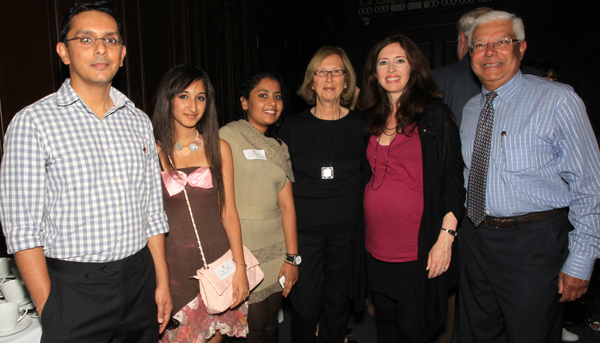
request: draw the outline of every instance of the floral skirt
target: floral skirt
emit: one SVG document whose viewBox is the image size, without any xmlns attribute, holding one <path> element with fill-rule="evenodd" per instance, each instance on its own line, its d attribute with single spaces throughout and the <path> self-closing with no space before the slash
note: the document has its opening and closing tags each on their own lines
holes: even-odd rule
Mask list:
<svg viewBox="0 0 600 343">
<path fill-rule="evenodd" d="M 197 297 L 172 316 L 180 322 L 180 326 L 172 330 L 165 330 L 159 342 L 164 343 L 174 342 L 181 343 L 204 343 L 214 336 L 217 331 L 222 335 L 241 337 L 245 337 L 248 332 L 247 316 L 248 314 L 248 305 L 247 300 L 234 310 L 228 310 L 223 313 L 216 315 L 208 314 L 200 296 Z"/>
</svg>

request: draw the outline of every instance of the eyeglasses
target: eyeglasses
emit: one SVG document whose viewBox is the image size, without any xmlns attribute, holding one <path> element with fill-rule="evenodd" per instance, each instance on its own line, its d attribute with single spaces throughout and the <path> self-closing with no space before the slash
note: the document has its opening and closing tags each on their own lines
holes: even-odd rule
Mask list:
<svg viewBox="0 0 600 343">
<path fill-rule="evenodd" d="M 97 38 L 85 35 L 81 36 L 74 37 L 70 39 L 65 40 L 65 43 L 71 41 L 75 40 L 79 40 L 80 45 L 84 47 L 90 47 L 97 43 L 100 40 L 102 40 L 107 48 L 116 48 L 122 45 L 122 42 L 120 38 L 110 37 L 101 37 Z"/>
<path fill-rule="evenodd" d="M 493 48 L 497 50 L 504 50 L 508 49 L 511 45 L 513 43 L 523 41 L 519 39 L 504 39 L 499 41 L 494 42 L 480 43 L 474 44 L 468 48 L 472 51 L 479 52 L 486 51 L 488 48 L 489 44 L 492 44 Z"/>
<path fill-rule="evenodd" d="M 328 74 L 330 74 L 334 77 L 337 77 L 342 76 L 347 72 L 344 70 L 340 69 L 337 69 L 329 71 L 325 70 L 316 70 L 313 74 L 319 77 L 327 77 Z"/>
</svg>

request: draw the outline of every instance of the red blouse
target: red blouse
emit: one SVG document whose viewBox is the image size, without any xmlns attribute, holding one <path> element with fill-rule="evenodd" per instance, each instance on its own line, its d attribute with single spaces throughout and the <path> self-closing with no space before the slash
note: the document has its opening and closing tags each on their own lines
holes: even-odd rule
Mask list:
<svg viewBox="0 0 600 343">
<path fill-rule="evenodd" d="M 378 136 L 371 136 L 367 149 L 367 158 L 370 164 L 373 174 L 365 189 L 364 206 L 366 225 L 366 248 L 376 259 L 387 262 L 407 262 L 417 260 L 418 244 L 418 234 L 424 206 L 423 189 L 423 167 L 421 145 L 419 134 L 415 130 L 411 136 L 397 134 L 390 146 L 379 145 L 377 141 Z M 386 172 L 386 163 L 389 152 L 389 161 Z M 375 161 L 375 152 L 378 158 Z"/>
</svg>

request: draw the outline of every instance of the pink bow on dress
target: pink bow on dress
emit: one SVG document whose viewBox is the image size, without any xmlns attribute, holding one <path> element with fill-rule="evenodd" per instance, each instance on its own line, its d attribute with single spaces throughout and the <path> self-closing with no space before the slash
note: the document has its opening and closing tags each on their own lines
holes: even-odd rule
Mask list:
<svg viewBox="0 0 600 343">
<path fill-rule="evenodd" d="M 170 196 L 180 193 L 184 188 L 187 183 L 188 183 L 193 187 L 208 189 L 213 187 L 211 173 L 209 167 L 200 167 L 189 175 L 187 175 L 183 172 L 177 171 L 179 178 L 171 171 L 162 171 L 161 174 L 163 182 Z"/>
</svg>

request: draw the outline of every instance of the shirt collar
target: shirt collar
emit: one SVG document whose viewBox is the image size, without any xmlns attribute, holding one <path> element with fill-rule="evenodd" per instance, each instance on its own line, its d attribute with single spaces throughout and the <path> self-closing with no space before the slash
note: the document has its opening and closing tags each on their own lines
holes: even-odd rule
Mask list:
<svg viewBox="0 0 600 343">
<path fill-rule="evenodd" d="M 517 73 L 513 78 L 503 85 L 494 91 L 498 94 L 497 98 L 500 98 L 504 102 L 508 101 L 508 100 L 515 95 L 519 87 L 522 83 L 524 79 L 522 74 L 519 69 Z M 491 92 L 487 90 L 482 86 L 482 96 L 485 102 L 486 95 Z"/>
<path fill-rule="evenodd" d="M 70 84 L 70 78 L 66 78 L 59 90 L 56 93 L 56 104 L 59 106 L 69 106 L 78 101 L 79 100 L 83 102 L 79 95 L 74 91 Z M 110 88 L 109 95 L 115 105 L 111 109 L 107 114 L 113 113 L 119 109 L 124 106 L 128 108 L 133 114 L 137 114 L 136 108 L 133 102 L 122 93 L 113 87 Z"/>
</svg>

